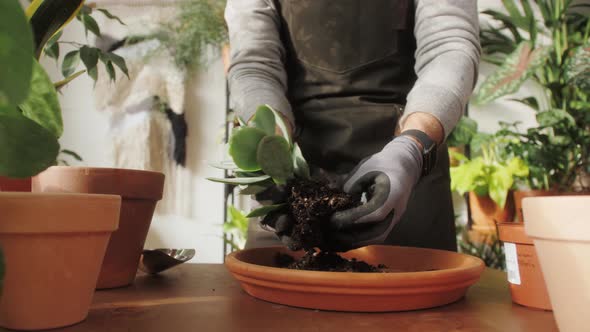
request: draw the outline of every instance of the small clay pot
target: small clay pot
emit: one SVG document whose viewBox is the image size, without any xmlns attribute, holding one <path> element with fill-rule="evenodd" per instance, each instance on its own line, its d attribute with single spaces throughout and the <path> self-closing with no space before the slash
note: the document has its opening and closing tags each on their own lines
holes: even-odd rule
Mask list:
<svg viewBox="0 0 590 332">
<path fill-rule="evenodd" d="M 0 301 L 0 325 L 5 328 L 21 330 L 33 330 L 55 328 L 71 325 L 84 320 L 87 316 L 105 252 L 111 233 L 117 228 L 121 203 L 121 197 L 112 195 L 67 194 L 45 193 L 15 193 L 1 192 L 0 197 L 0 245 L 3 251 L 6 273 L 3 284 L 3 291 Z"/>
<path fill-rule="evenodd" d="M 498 229 L 499 239 L 504 243 L 510 290 L 513 302 L 529 307 L 546 310 L 552 310 L 551 305 L 542 272 L 532 239 L 525 234 L 524 223 L 498 223 Z"/>
<path fill-rule="evenodd" d="M 508 222 L 513 220 L 514 214 L 514 203 L 512 197 L 512 192 L 509 192 L 504 209 L 500 207 L 487 195 L 481 197 L 473 192 L 469 192 L 469 206 L 471 213 L 471 218 L 473 222 L 471 228 L 474 232 L 478 233 L 489 240 L 496 237 L 496 223 Z"/>
<path fill-rule="evenodd" d="M 136 170 L 55 166 L 33 178 L 33 192 L 73 192 L 121 195 L 122 201 L 119 228 L 111 237 L 97 285 L 97 289 L 112 288 L 126 286 L 132 283 L 137 272 L 139 261 L 157 202 L 162 196 L 164 181 L 164 174 L 156 172 Z"/>
<path fill-rule="evenodd" d="M 11 192 L 31 192 L 31 178 L 17 179 L 0 176 L 0 191 Z"/>
<path fill-rule="evenodd" d="M 522 213 L 522 200 L 526 197 L 535 197 L 550 196 L 554 196 L 558 195 L 558 192 L 550 190 L 518 190 L 513 192 L 514 199 L 514 203 L 516 215 L 516 222 L 522 222 L 524 221 Z"/>
<path fill-rule="evenodd" d="M 588 308 L 590 308 L 590 284 L 588 280 L 590 273 L 590 195 L 535 197 L 523 199 L 523 213 L 525 221 L 525 231 L 533 239 L 547 286 L 558 327 L 562 331 L 588 331 Z"/>
</svg>

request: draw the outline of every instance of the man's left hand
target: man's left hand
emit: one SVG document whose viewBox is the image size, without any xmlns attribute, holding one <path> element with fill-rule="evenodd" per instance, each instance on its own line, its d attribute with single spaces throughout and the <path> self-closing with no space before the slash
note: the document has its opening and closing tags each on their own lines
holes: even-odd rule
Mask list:
<svg viewBox="0 0 590 332">
<path fill-rule="evenodd" d="M 371 244 L 379 244 L 384 242 L 404 213 L 411 194 L 422 173 L 422 155 L 421 148 L 418 142 L 408 136 L 398 136 L 377 153 L 360 163 L 350 176 L 344 185 L 344 191 L 354 195 L 367 194 L 367 202 L 360 206 L 347 210 L 336 212 L 331 218 L 331 225 L 334 231 L 329 237 L 333 251 L 344 251 Z"/>
</svg>

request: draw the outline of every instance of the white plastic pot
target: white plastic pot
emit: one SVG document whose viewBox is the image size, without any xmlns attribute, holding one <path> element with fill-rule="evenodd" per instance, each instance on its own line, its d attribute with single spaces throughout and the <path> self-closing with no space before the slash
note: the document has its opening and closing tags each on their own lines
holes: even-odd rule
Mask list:
<svg viewBox="0 0 590 332">
<path fill-rule="evenodd" d="M 563 332 L 589 331 L 590 322 L 590 195 L 578 196 L 529 197 L 523 200 L 523 211 L 526 233 L 533 239 L 544 277 L 547 284 L 549 295 L 559 329 Z"/>
</svg>

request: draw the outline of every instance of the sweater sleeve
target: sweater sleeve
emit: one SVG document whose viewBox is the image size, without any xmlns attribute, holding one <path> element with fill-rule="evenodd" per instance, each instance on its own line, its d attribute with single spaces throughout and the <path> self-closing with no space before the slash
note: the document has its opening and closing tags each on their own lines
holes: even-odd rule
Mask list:
<svg viewBox="0 0 590 332">
<path fill-rule="evenodd" d="M 271 0 L 228 0 L 225 13 L 229 34 L 231 49 L 230 53 L 231 63 L 228 75 L 229 87 L 233 103 L 238 115 L 247 121 L 252 117 L 259 105 L 268 104 L 279 112 L 294 125 L 294 120 L 290 105 L 286 97 L 287 83 L 287 74 L 284 66 L 285 56 L 285 50 L 280 38 L 280 17 Z"/>
<path fill-rule="evenodd" d="M 448 136 L 462 115 L 476 82 L 480 55 L 481 51 L 479 41 L 479 29 L 476 0 L 414 0 L 416 9 L 414 31 L 417 44 L 415 70 L 418 78 L 408 96 L 405 110 L 401 123 L 412 113 L 421 112 L 432 114 L 440 121 L 444 129 L 445 137 Z"/>
</svg>

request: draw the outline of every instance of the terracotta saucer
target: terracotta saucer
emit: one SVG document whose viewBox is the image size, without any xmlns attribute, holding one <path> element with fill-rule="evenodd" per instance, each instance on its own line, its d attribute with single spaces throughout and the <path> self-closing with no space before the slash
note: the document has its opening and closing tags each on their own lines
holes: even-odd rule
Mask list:
<svg viewBox="0 0 590 332">
<path fill-rule="evenodd" d="M 348 252 L 342 255 L 349 259 L 353 257 L 374 265 L 383 264 L 387 266 L 388 273 L 361 273 L 302 271 L 285 269 L 276 267 L 275 260 L 277 253 L 287 253 L 300 258 L 302 252 L 294 253 L 282 247 L 257 248 L 235 252 L 227 256 L 226 265 L 245 291 L 252 296 L 266 301 L 304 308 L 340 311 L 371 312 L 402 311 L 435 307 L 455 302 L 463 297 L 469 287 L 478 281 L 485 267 L 483 261 L 476 257 L 445 251 L 419 248 L 388 246 L 369 246 Z"/>
</svg>

